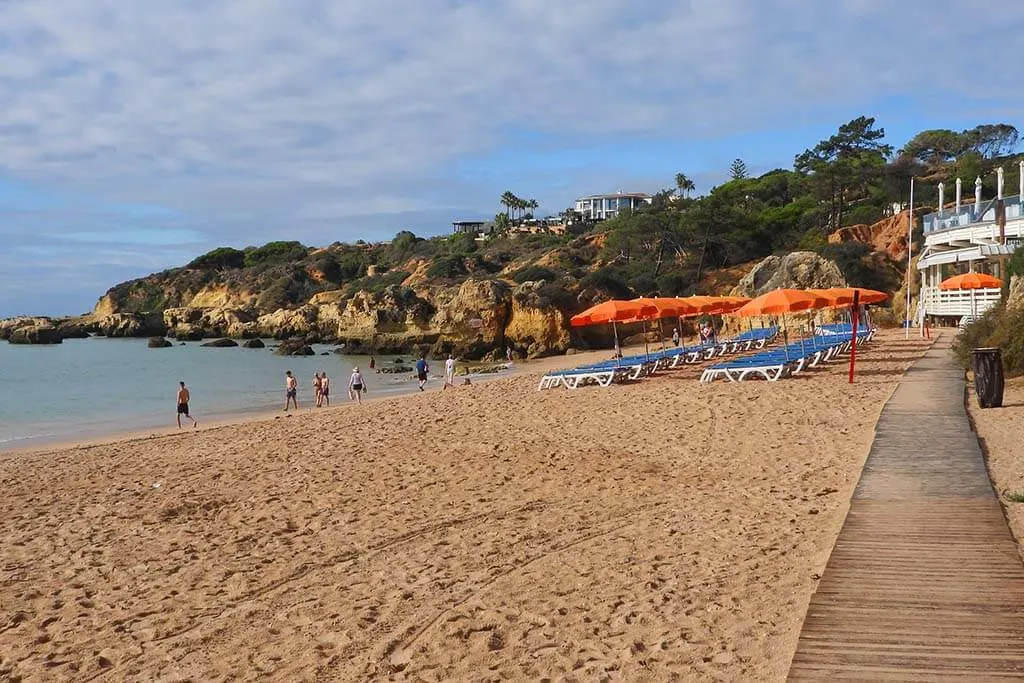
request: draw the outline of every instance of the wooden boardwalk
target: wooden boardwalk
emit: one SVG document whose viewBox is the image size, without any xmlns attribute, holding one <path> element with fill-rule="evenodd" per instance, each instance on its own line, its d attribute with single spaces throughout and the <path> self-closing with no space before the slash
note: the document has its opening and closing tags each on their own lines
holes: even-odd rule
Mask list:
<svg viewBox="0 0 1024 683">
<path fill-rule="evenodd" d="M 1024 680 L 1024 564 L 990 483 L 976 436 L 971 430 L 964 406 L 964 380 L 949 351 L 952 335 L 946 333 L 926 355 L 912 366 L 881 413 L 872 447 L 846 519 L 807 613 L 789 675 L 790 680 Z"/>
</svg>

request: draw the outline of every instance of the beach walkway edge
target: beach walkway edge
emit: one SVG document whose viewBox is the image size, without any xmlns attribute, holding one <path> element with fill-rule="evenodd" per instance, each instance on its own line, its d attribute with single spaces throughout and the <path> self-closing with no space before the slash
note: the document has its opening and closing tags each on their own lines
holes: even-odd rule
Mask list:
<svg viewBox="0 0 1024 683">
<path fill-rule="evenodd" d="M 986 680 L 1024 677 L 1024 564 L 992 486 L 976 434 L 971 429 L 964 403 L 964 374 L 951 354 L 951 335 L 945 335 L 907 371 L 879 417 L 874 441 L 841 531 L 807 612 L 789 674 L 789 680 L 853 679 L 858 680 Z"/>
</svg>

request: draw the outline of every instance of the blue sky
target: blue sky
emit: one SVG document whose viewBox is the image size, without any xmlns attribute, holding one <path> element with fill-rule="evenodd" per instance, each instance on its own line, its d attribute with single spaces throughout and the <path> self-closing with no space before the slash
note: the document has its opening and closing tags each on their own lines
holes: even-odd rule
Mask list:
<svg viewBox="0 0 1024 683">
<path fill-rule="evenodd" d="M 403 228 L 425 236 L 445 232 L 451 219 L 493 215 L 502 190 L 538 199 L 543 211 L 558 212 L 584 193 L 665 189 L 682 170 L 704 191 L 723 179 L 731 159 L 741 156 L 753 173 L 791 165 L 793 157 L 857 115 L 874 115 L 897 148 L 918 130 L 937 127 L 960 129 L 986 122 L 1020 123 L 1024 90 L 1011 84 L 1024 41 L 1024 3 L 977 7 L 947 0 L 774 0 L 560 0 L 380 0 L 369 4 L 316 0 L 89 0 L 3 0 L 0 14 L 0 315 L 84 313 L 114 283 L 185 262 L 214 246 L 259 244 L 274 239 L 299 239 L 310 244 L 388 238 Z"/>
</svg>

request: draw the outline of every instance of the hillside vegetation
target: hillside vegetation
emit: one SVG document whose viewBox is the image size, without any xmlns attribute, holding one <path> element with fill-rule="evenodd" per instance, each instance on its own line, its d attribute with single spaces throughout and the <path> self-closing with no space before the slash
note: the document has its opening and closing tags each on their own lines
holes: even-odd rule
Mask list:
<svg viewBox="0 0 1024 683">
<path fill-rule="evenodd" d="M 562 236 L 497 234 L 481 242 L 463 234 L 423 239 L 408 231 L 399 232 L 389 244 L 334 244 L 318 250 L 286 240 L 244 249 L 218 248 L 193 260 L 186 266 L 115 286 L 110 292 L 118 311 L 137 312 L 187 305 L 196 293 L 213 286 L 251 294 L 252 302 L 261 313 L 302 305 L 318 292 L 340 289 L 343 299 L 361 290 L 376 291 L 391 285 L 421 286 L 454 284 L 469 279 L 503 278 L 516 282 L 543 280 L 568 292 L 592 286 L 621 296 L 691 294 L 707 283 L 723 284 L 714 272 L 791 250 L 811 250 L 837 262 L 850 284 L 893 290 L 899 286 L 899 268 L 861 241 L 829 244 L 826 236 L 844 226 L 873 223 L 891 215 L 893 205 L 907 202 L 911 175 L 928 180 L 918 185 L 917 203 L 936 202 L 935 182 L 982 176 L 987 196 L 995 192 L 993 167 L 1004 164 L 1009 188 L 1017 183 L 1016 158 L 1006 156 L 1017 146 L 1017 129 L 1007 124 L 981 125 L 966 131 L 928 130 L 917 135 L 896 154 L 872 118 L 860 117 L 841 126 L 835 135 L 796 155 L 792 170 L 776 169 L 757 177 L 747 177 L 745 163 L 738 159 L 731 164 L 729 181 L 698 197 L 689 197 L 692 181 L 678 173 L 675 187 L 657 193 L 651 205 L 596 224 L 577 226 L 577 234 Z M 498 225 L 508 227 L 508 191 L 500 200 L 507 209 Z"/>
</svg>

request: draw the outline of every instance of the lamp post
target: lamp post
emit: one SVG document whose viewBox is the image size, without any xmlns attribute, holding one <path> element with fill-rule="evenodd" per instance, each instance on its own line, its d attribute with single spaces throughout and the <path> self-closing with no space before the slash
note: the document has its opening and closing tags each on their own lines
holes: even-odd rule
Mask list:
<svg viewBox="0 0 1024 683">
<path fill-rule="evenodd" d="M 905 327 L 905 338 L 909 340 L 910 318 L 911 286 L 912 246 L 913 208 L 914 184 L 914 179 L 911 175 L 910 184 L 910 193 L 907 234 L 907 248 L 908 252 L 907 259 L 906 292 Z"/>
</svg>

